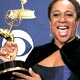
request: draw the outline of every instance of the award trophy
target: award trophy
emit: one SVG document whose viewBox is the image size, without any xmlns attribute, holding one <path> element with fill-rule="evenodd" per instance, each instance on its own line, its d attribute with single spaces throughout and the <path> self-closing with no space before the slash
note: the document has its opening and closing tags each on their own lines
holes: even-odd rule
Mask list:
<svg viewBox="0 0 80 80">
<path fill-rule="evenodd" d="M 0 66 L 0 79 L 2 80 L 6 80 L 4 79 L 9 80 L 22 80 L 20 79 L 16 76 L 12 75 L 12 72 L 15 71 L 24 73 L 28 75 L 29 75 L 28 71 L 25 67 L 25 63 L 23 61 L 13 60 L 15 61 L 10 61 L 1 63 Z M 6 14 L 5 17 L 5 21 L 10 27 L 10 29 L 0 29 L 0 36 L 4 37 L 7 41 L 14 41 L 14 35 L 10 32 L 12 32 L 12 28 L 15 26 L 18 26 L 20 23 L 22 19 L 19 15 L 16 14 L 20 14 L 16 12 L 12 12 L 10 9 Z M 6 57 L 9 55 L 4 55 Z M 14 15 L 11 15 L 12 14 Z"/>
<path fill-rule="evenodd" d="M 28 1 L 24 0 L 19 0 L 21 1 L 22 9 L 10 10 L 8 10 L 5 16 L 5 20 L 6 24 L 7 24 L 11 27 L 8 29 L 0 29 L 0 36 L 3 37 L 8 41 L 14 41 L 14 35 L 12 34 L 12 30 L 14 26 L 17 26 L 21 23 L 22 19 L 28 19 L 35 18 L 34 11 L 29 10 L 25 9 L 24 8 L 23 4 L 24 4 Z M 31 75 L 27 72 L 29 71 L 25 68 L 25 63 L 23 61 L 17 60 L 13 60 L 15 61 L 10 61 L 1 63 L 0 66 L 0 80 L 6 80 L 4 79 L 9 80 L 22 80 L 22 79 L 16 76 L 12 75 L 12 72 L 16 71 L 19 72 L 23 73 L 27 75 Z M 8 55 L 3 55 L 6 57 L 8 57 Z"/>
</svg>

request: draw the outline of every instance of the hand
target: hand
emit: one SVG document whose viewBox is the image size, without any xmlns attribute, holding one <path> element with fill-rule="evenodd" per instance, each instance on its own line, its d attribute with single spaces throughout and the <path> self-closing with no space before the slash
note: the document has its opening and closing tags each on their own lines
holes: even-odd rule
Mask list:
<svg viewBox="0 0 80 80">
<path fill-rule="evenodd" d="M 23 80 L 41 80 L 41 79 L 40 75 L 35 73 L 36 72 L 33 72 L 32 68 L 29 68 L 29 72 L 31 76 L 26 75 L 18 72 L 13 72 L 12 74 L 17 76 L 21 78 Z"/>
<path fill-rule="evenodd" d="M 15 59 L 17 54 L 18 50 L 17 44 L 14 42 L 7 41 L 1 49 L 0 52 L 0 59 L 5 62 L 7 61 L 11 61 Z"/>
</svg>

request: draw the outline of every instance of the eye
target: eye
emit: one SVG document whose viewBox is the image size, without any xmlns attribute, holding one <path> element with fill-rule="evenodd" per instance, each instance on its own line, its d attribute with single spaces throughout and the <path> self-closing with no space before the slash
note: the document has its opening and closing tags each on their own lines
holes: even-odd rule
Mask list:
<svg viewBox="0 0 80 80">
<path fill-rule="evenodd" d="M 70 13 L 69 13 L 65 15 L 68 15 L 66 16 L 72 17 L 74 15 Z"/>
<path fill-rule="evenodd" d="M 56 13 L 52 15 L 55 17 L 60 16 L 58 15 L 60 14 Z"/>
</svg>

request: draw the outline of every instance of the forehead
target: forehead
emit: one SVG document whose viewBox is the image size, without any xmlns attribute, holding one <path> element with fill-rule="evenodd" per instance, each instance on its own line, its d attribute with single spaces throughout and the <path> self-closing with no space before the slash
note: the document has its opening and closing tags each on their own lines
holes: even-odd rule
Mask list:
<svg viewBox="0 0 80 80">
<path fill-rule="evenodd" d="M 55 2 L 52 7 L 52 10 L 59 10 L 63 11 L 64 10 L 68 10 L 75 11 L 75 8 L 73 4 L 68 0 L 59 0 Z"/>
</svg>

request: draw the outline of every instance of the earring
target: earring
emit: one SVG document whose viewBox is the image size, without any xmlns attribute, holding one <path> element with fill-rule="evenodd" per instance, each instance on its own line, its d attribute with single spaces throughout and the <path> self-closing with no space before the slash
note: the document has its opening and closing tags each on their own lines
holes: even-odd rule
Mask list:
<svg viewBox="0 0 80 80">
<path fill-rule="evenodd" d="M 76 35 L 79 39 L 80 37 L 80 35 L 78 29 L 76 32 Z"/>
<path fill-rule="evenodd" d="M 52 37 L 52 33 L 50 29 L 50 37 Z"/>
</svg>

